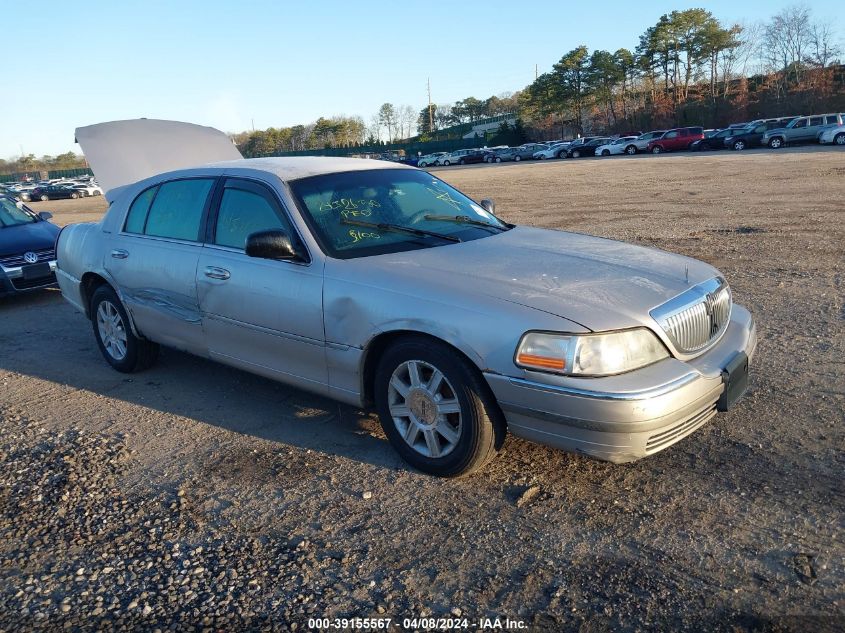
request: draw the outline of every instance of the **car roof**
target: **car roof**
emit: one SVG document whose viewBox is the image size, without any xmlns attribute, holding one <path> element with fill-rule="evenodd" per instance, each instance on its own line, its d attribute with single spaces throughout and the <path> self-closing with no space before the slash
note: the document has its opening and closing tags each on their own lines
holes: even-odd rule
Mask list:
<svg viewBox="0 0 845 633">
<path fill-rule="evenodd" d="M 413 167 L 396 162 L 371 159 L 336 157 L 305 156 L 303 157 L 274 157 L 243 159 L 210 163 L 206 167 L 253 169 L 270 173 L 285 181 L 289 181 L 332 173 L 369 170 L 376 169 L 414 169 Z"/>
</svg>

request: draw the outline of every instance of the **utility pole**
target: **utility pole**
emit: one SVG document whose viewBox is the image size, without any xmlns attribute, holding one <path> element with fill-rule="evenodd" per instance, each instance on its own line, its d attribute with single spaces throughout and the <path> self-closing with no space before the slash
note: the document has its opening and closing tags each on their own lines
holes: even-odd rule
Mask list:
<svg viewBox="0 0 845 633">
<path fill-rule="evenodd" d="M 433 117 L 431 97 L 430 82 L 430 78 L 427 79 L 428 99 L 429 123 L 430 128 L 429 129 L 429 134 L 433 133 Z"/>
<path fill-rule="evenodd" d="M 535 63 L 535 82 L 538 78 L 538 64 Z"/>
</svg>

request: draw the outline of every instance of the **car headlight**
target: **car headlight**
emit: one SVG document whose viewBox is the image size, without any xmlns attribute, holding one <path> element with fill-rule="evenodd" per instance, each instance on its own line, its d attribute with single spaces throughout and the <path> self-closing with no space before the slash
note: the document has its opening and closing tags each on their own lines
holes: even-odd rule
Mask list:
<svg viewBox="0 0 845 633">
<path fill-rule="evenodd" d="M 669 356 L 668 350 L 651 330 L 644 328 L 596 334 L 579 335 L 536 332 L 527 332 L 522 338 L 517 348 L 514 359 L 516 365 L 525 369 L 575 376 L 602 376 L 622 373 L 646 366 Z"/>
</svg>

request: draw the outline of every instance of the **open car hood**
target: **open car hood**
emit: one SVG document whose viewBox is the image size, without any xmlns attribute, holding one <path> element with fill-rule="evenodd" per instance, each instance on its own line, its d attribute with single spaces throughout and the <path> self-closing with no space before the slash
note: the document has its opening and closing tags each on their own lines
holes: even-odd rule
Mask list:
<svg viewBox="0 0 845 633">
<path fill-rule="evenodd" d="M 89 164 L 108 201 L 113 201 L 118 189 L 160 173 L 222 161 L 242 159 L 243 157 L 227 135 L 217 129 L 183 122 L 148 119 L 137 119 L 102 123 L 75 129 L 76 140 L 80 145 Z"/>
</svg>

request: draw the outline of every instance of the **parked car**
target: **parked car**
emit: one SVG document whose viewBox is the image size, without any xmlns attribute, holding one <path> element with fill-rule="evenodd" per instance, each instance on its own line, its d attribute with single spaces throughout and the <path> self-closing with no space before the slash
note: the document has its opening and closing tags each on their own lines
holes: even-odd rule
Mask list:
<svg viewBox="0 0 845 633">
<path fill-rule="evenodd" d="M 592 136 L 588 136 L 575 139 L 571 141 L 564 151 L 558 154 L 560 158 L 569 158 L 571 151 L 582 146 L 588 142 L 593 140 L 598 137 Z"/>
<path fill-rule="evenodd" d="M 548 149 L 549 146 L 544 143 L 525 143 L 519 147 L 521 159 L 524 160 L 529 159 L 533 159 L 535 153 Z"/>
<path fill-rule="evenodd" d="M 44 201 L 69 198 L 76 199 L 84 196 L 85 193 L 71 187 L 56 185 L 52 185 L 44 187 L 37 187 L 28 193 L 32 201 L 37 200 Z"/>
<path fill-rule="evenodd" d="M 430 154 L 424 155 L 420 157 L 417 166 L 421 168 L 424 167 L 428 167 L 437 164 L 438 159 L 447 155 L 447 152 L 435 152 Z"/>
<path fill-rule="evenodd" d="M 822 131 L 819 136 L 819 142 L 822 144 L 835 144 L 841 146 L 845 146 L 845 125 L 841 125 L 829 128 Z"/>
<path fill-rule="evenodd" d="M 595 155 L 600 156 L 604 156 L 619 155 L 627 153 L 626 150 L 630 145 L 631 142 L 636 140 L 639 137 L 633 136 L 625 136 L 613 140 L 609 143 L 598 146 L 595 150 Z"/>
<path fill-rule="evenodd" d="M 829 127 L 834 127 L 845 124 L 845 115 L 837 113 L 808 116 L 800 116 L 784 127 L 769 130 L 764 133 L 760 142 L 774 150 L 789 144 L 817 142 L 820 133 Z"/>
<path fill-rule="evenodd" d="M 725 149 L 724 140 L 733 134 L 735 134 L 739 128 L 727 128 L 719 130 L 713 130 L 705 134 L 703 139 L 693 142 L 689 149 L 694 151 L 713 150 L 720 150 Z"/>
<path fill-rule="evenodd" d="M 562 152 L 565 155 L 566 148 L 569 146 L 569 142 L 560 141 L 562 142 L 557 142 L 550 145 L 545 149 L 537 151 L 533 154 L 533 158 L 536 159 L 544 160 L 552 158 L 559 157 Z"/>
<path fill-rule="evenodd" d="M 638 136 L 627 145 L 624 150 L 626 154 L 632 155 L 641 152 L 647 151 L 648 143 L 651 141 L 661 137 L 666 131 L 664 130 L 657 130 L 644 133 Z"/>
<path fill-rule="evenodd" d="M 581 144 L 572 144 L 567 150 L 567 158 L 577 158 L 590 156 L 594 156 L 597 148 L 613 141 L 614 139 L 606 137 L 595 137 Z"/>
<path fill-rule="evenodd" d="M 459 159 L 459 164 L 470 164 L 486 162 L 493 162 L 492 157 L 493 153 L 487 150 L 478 149 L 471 151 Z"/>
<path fill-rule="evenodd" d="M 795 118 L 793 117 L 776 119 L 757 120 L 750 123 L 743 129 L 734 130 L 733 134 L 723 139 L 724 146 L 739 151 L 750 148 L 761 146 L 761 141 L 765 132 L 771 130 L 783 127 Z"/>
<path fill-rule="evenodd" d="M 494 153 L 493 161 L 495 162 L 512 161 L 519 162 L 523 160 L 529 160 L 533 158 L 534 152 L 538 151 L 533 144 L 530 146 L 524 146 L 502 149 L 504 150 L 499 150 Z"/>
<path fill-rule="evenodd" d="M 672 129 L 667 131 L 660 137 L 651 141 L 647 145 L 647 151 L 655 154 L 670 151 L 677 151 L 690 149 L 691 145 L 695 142 L 704 138 L 703 127 L 685 127 Z"/>
<path fill-rule="evenodd" d="M 49 221 L 52 216 L 49 212 L 36 213 L 11 196 L 0 195 L 0 296 L 2 296 L 55 286 L 56 282 L 55 270 L 56 266 L 54 245 L 60 229 Z"/>
<path fill-rule="evenodd" d="M 226 135 L 210 128 L 166 121 L 138 120 L 101 124 L 75 130 L 77 138 L 111 204 L 101 222 L 68 225 L 58 237 L 58 277 L 63 296 L 90 319 L 96 343 L 108 364 L 120 372 L 140 371 L 154 364 L 160 345 L 172 346 L 375 412 L 392 446 L 415 468 L 441 476 L 461 475 L 479 469 L 500 447 L 507 433 L 613 462 L 628 462 L 667 448 L 737 402 L 746 390 L 757 335 L 750 312 L 734 303 L 725 276 L 707 263 L 659 250 L 578 234 L 514 225 L 497 218 L 492 201 L 476 202 L 426 171 L 379 161 L 322 157 L 243 159 Z"/>
<path fill-rule="evenodd" d="M 464 164 L 460 161 L 467 155 L 476 150 L 470 149 L 460 149 L 447 154 L 438 159 L 437 164 L 443 166 L 447 166 L 455 164 Z"/>
</svg>

